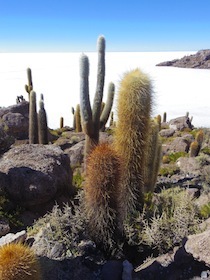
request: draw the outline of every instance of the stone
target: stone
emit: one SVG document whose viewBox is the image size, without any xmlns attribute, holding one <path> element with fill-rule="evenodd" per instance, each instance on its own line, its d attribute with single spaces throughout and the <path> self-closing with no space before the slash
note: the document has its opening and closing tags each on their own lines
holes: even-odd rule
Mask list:
<svg viewBox="0 0 210 280">
<path fill-rule="evenodd" d="M 60 148 L 53 145 L 26 144 L 24 145 L 16 146 L 7 151 L 0 160 L 0 172 L 7 174 L 8 184 L 4 186 L 5 191 L 10 198 L 10 200 L 24 207 L 42 209 L 37 205 L 45 204 L 51 200 L 55 199 L 57 195 L 65 194 L 68 196 L 74 193 L 74 189 L 72 185 L 72 171 L 70 167 L 70 161 L 68 155 L 64 154 Z"/>
<path fill-rule="evenodd" d="M 29 104 L 26 100 L 15 105 L 10 106 L 6 108 L 0 108 L 0 118 L 1 122 L 0 127 L 3 128 L 7 127 L 7 135 L 12 136 L 17 139 L 27 139 L 28 137 L 29 123 Z"/>
<path fill-rule="evenodd" d="M 210 229 L 208 228 L 207 230 L 201 233 L 188 236 L 187 240 L 184 246 L 187 253 L 188 253 L 192 255 L 194 259 L 198 260 L 200 262 L 204 262 L 209 268 L 210 266 L 210 256 L 209 252 L 210 244 L 210 237 L 209 239 L 210 233 Z"/>
<path fill-rule="evenodd" d="M 111 261 L 107 261 L 103 266 L 102 271 L 102 279 L 105 280 L 122 280 L 122 277 L 123 265 L 121 261 L 113 260 L 109 260 Z"/>
<path fill-rule="evenodd" d="M 189 118 L 190 117 L 184 116 L 183 117 L 179 117 L 171 120 L 169 122 L 169 128 L 172 129 L 182 131 L 185 129 L 192 129 L 193 127 Z"/>
<path fill-rule="evenodd" d="M 8 222 L 4 220 L 0 220 L 0 237 L 5 235 L 10 231 L 10 227 Z"/>
<path fill-rule="evenodd" d="M 9 233 L 6 235 L 0 238 L 0 247 L 5 245 L 8 244 L 12 243 L 16 243 L 21 242 L 19 243 L 24 243 L 25 239 L 26 241 L 27 235 L 27 234 L 25 230 L 21 230 L 23 231 L 18 232 L 14 234 L 15 233 Z"/>
<path fill-rule="evenodd" d="M 161 137 L 170 137 L 174 135 L 175 131 L 173 128 L 171 129 L 162 129 L 159 133 Z"/>
<path fill-rule="evenodd" d="M 84 151 L 85 141 L 80 141 L 80 142 L 76 144 L 70 148 L 65 150 L 65 154 L 66 153 L 68 154 L 70 159 L 70 163 L 72 167 L 80 166 L 82 164 L 84 157 Z"/>
</svg>

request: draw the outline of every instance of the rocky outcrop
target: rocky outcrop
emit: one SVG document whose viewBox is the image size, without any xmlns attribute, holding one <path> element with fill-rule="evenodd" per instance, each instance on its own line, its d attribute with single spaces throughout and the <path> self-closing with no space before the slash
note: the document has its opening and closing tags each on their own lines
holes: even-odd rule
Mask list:
<svg viewBox="0 0 210 280">
<path fill-rule="evenodd" d="M 6 108 L 0 108 L 0 128 L 6 129 L 8 135 L 15 137 L 17 139 L 26 139 L 28 138 L 29 118 L 29 103 L 25 101 L 24 101 L 14 105 L 10 106 Z"/>
<path fill-rule="evenodd" d="M 11 201 L 25 207 L 33 209 L 42 210 L 41 205 L 49 203 L 53 199 L 60 195 L 64 194 L 68 196 L 74 192 L 72 185 L 72 172 L 70 168 L 70 164 L 69 157 L 63 153 L 61 149 L 52 145 L 25 144 L 11 148 L 9 151 L 4 154 L 0 161 L 0 172 L 6 174 L 5 185 L 0 187 L 9 197 Z"/>
<path fill-rule="evenodd" d="M 175 131 L 179 130 L 177 131 L 182 131 L 187 128 L 192 129 L 193 129 L 193 126 L 189 118 L 190 117 L 184 116 L 182 117 L 180 117 L 170 120 L 168 124 L 170 129 L 174 129 Z"/>
<path fill-rule="evenodd" d="M 186 68 L 193 68 L 206 69 L 210 69 L 210 50 L 208 49 L 204 50 L 201 50 L 196 53 L 197 54 L 185 56 L 183 58 L 179 59 L 175 59 L 171 61 L 168 61 L 162 62 L 156 65 L 157 66 L 170 66 Z"/>
</svg>

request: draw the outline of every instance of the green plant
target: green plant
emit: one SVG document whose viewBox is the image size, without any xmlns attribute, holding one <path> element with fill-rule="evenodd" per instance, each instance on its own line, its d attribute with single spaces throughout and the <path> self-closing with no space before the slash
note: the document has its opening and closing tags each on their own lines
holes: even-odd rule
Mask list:
<svg viewBox="0 0 210 280">
<path fill-rule="evenodd" d="M 3 280 L 29 280 L 27 279 L 36 280 L 41 280 L 41 275 L 40 266 L 37 258 L 32 250 L 28 247 L 27 246 L 20 243 L 11 243 L 0 247 L 0 279 Z"/>
<path fill-rule="evenodd" d="M 201 149 L 202 154 L 203 153 L 207 155 L 210 155 L 210 147 L 207 146 Z"/>
<path fill-rule="evenodd" d="M 210 217 L 210 202 L 206 204 L 202 206 L 201 205 L 200 212 L 201 217 L 206 219 Z"/>
<path fill-rule="evenodd" d="M 84 179 L 80 171 L 78 169 L 75 174 L 75 172 L 74 172 L 72 184 L 78 189 L 79 188 L 81 188 L 84 181 Z"/>
<path fill-rule="evenodd" d="M 48 144 L 48 132 L 47 117 L 46 112 L 44 106 L 44 102 L 42 98 L 39 103 L 39 107 L 38 120 L 39 142 L 41 144 Z"/>
<path fill-rule="evenodd" d="M 129 212 L 137 208 L 140 209 L 143 201 L 143 194 L 144 184 L 143 177 L 147 142 L 149 130 L 149 125 L 151 108 L 152 98 L 152 87 L 149 77 L 137 69 L 130 72 L 126 73 L 121 81 L 118 96 L 118 102 L 117 106 L 118 114 L 118 118 L 117 125 L 115 129 L 114 145 L 116 150 L 120 155 L 123 158 L 124 164 L 123 178 L 120 189 L 121 190 L 119 195 L 122 206 L 120 207 L 122 220 L 127 216 Z"/>
<path fill-rule="evenodd" d="M 121 178 L 121 162 L 120 158 L 110 145 L 105 143 L 97 145 L 97 146 L 88 157 L 87 166 L 87 174 L 84 187 L 85 193 L 85 211 L 88 222 L 88 226 L 90 234 L 96 243 L 107 251 L 112 250 L 115 243 L 115 236 L 117 227 L 118 193 L 118 188 Z"/>
<path fill-rule="evenodd" d="M 178 158 L 179 159 L 181 157 L 187 157 L 188 155 L 188 153 L 186 152 L 174 152 L 176 153 L 171 153 L 168 155 L 169 159 L 169 162 L 176 162 Z"/>
<path fill-rule="evenodd" d="M 135 218 L 131 217 L 126 224 L 125 229 L 129 244 L 136 245 L 141 245 L 143 244 L 150 247 L 150 248 L 157 249 L 159 253 L 164 253 L 171 249 L 175 246 L 180 245 L 184 237 L 194 233 L 199 232 L 199 225 L 200 221 L 199 216 L 199 210 L 193 198 L 184 190 L 179 187 L 160 191 L 162 192 L 149 198 L 149 204 L 145 203 L 143 212 L 138 214 Z"/>
<path fill-rule="evenodd" d="M 30 94 L 29 112 L 29 143 L 32 144 L 37 144 L 38 142 L 38 121 L 37 117 L 36 100 L 36 93 L 35 91 L 31 91 Z"/>
<path fill-rule="evenodd" d="M 159 171 L 159 175 L 164 176 L 171 176 L 175 174 L 179 173 L 180 169 L 179 167 L 173 164 L 169 164 L 165 166 L 162 166 Z"/>
</svg>

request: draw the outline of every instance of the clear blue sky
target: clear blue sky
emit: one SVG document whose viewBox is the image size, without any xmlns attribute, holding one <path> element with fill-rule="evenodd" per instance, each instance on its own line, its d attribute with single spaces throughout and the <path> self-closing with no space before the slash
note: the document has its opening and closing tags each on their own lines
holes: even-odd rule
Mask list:
<svg viewBox="0 0 210 280">
<path fill-rule="evenodd" d="M 210 0 L 125 0 L 81 0 L 30 0 L 0 0 L 0 52 L 22 52 L 79 51 L 95 51 L 97 37 L 102 34 L 105 36 L 107 44 L 107 51 L 183 51 L 187 50 L 191 51 L 210 48 Z"/>
</svg>

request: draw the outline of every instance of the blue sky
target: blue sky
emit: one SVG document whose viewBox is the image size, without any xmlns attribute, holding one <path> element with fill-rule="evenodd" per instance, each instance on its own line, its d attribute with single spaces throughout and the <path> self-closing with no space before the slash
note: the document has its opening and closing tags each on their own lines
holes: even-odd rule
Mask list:
<svg viewBox="0 0 210 280">
<path fill-rule="evenodd" d="M 107 44 L 107 51 L 194 51 L 202 49 L 210 48 L 210 38 L 209 34 L 210 26 L 210 0 L 155 0 L 105 0 L 107 1 L 99 0 L 36 0 L 29 1 L 23 0 L 0 0 L 0 52 L 68 52 L 95 51 L 97 37 L 102 34 L 105 36 Z"/>
</svg>

